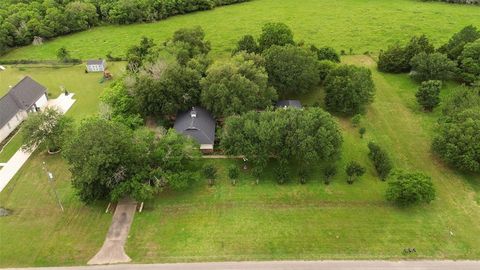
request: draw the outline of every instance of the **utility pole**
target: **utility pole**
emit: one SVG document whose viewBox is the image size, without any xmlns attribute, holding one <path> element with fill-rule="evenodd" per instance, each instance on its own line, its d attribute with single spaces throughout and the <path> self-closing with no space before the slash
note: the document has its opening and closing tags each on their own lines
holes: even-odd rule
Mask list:
<svg viewBox="0 0 480 270">
<path fill-rule="evenodd" d="M 45 171 L 47 175 L 48 181 L 51 185 L 53 191 L 56 199 L 62 211 L 63 213 L 64 211 L 64 209 L 62 204 L 56 191 L 54 181 L 54 177 L 52 173 L 48 171 L 47 167 L 46 166 L 46 162 L 43 162 L 43 166 L 42 167 L 44 171 Z"/>
</svg>

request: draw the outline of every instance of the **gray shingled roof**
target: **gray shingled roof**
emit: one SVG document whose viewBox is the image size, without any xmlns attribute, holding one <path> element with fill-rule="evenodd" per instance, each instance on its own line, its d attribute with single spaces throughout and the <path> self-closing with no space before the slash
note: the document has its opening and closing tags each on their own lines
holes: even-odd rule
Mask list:
<svg viewBox="0 0 480 270">
<path fill-rule="evenodd" d="M 103 59 L 98 59 L 100 60 L 87 60 L 87 65 L 102 65 L 104 61 Z"/>
<path fill-rule="evenodd" d="M 17 104 L 13 98 L 13 97 L 8 94 L 6 95 L 0 99 L 0 128 L 7 124 L 20 110 L 19 106 Z"/>
<path fill-rule="evenodd" d="M 46 93 L 46 88 L 27 76 L 26 76 L 9 91 L 5 96 L 0 99 L 0 127 L 3 127 L 18 111 L 22 110 L 26 110 L 30 108 L 40 97 Z"/>
<path fill-rule="evenodd" d="M 214 144 L 215 136 L 215 128 L 216 124 L 214 119 L 209 112 L 202 108 L 198 107 L 194 107 L 193 109 L 182 113 L 178 113 L 176 119 L 174 126 L 175 130 L 196 140 L 200 144 Z"/>
<path fill-rule="evenodd" d="M 281 100 L 276 103 L 277 108 L 278 107 L 283 107 L 281 108 L 287 107 L 302 108 L 302 104 L 301 103 L 299 100 Z"/>
</svg>

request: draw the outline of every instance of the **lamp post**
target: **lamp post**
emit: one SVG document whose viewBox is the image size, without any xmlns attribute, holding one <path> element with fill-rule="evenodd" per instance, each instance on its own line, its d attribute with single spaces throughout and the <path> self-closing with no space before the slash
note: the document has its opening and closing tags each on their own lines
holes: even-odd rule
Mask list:
<svg viewBox="0 0 480 270">
<path fill-rule="evenodd" d="M 54 181 L 54 177 L 52 172 L 48 171 L 47 167 L 46 166 L 46 162 L 43 162 L 43 166 L 42 167 L 44 171 L 45 171 L 47 175 L 48 181 L 51 185 L 53 191 L 56 199 L 63 213 L 64 209 L 63 206 L 60 200 L 56 190 L 55 188 Z"/>
</svg>

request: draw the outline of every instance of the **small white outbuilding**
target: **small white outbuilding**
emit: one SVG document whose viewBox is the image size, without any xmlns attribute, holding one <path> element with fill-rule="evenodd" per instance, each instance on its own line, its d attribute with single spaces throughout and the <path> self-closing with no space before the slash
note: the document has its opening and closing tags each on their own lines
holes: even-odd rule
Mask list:
<svg viewBox="0 0 480 270">
<path fill-rule="evenodd" d="M 87 72 L 104 72 L 107 66 L 106 62 L 104 59 L 100 59 L 98 60 L 88 60 L 87 63 L 86 68 Z"/>
</svg>

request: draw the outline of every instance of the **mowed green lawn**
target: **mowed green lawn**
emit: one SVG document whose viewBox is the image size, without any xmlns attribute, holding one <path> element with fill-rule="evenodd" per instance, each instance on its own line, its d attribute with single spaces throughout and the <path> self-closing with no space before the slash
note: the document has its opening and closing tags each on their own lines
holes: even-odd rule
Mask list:
<svg viewBox="0 0 480 270">
<path fill-rule="evenodd" d="M 37 47 L 29 46 L 15 50 L 0 59 L 55 59 L 57 50 L 64 45 L 74 57 L 83 59 L 103 57 L 110 51 L 116 56 L 123 55 L 128 47 L 139 42 L 142 36 L 152 37 L 158 44 L 172 36 L 173 32 L 179 28 L 199 25 L 203 27 L 206 33 L 206 39 L 212 42 L 213 55 L 226 55 L 230 53 L 236 41 L 244 34 L 258 35 L 263 24 L 267 22 L 284 22 L 294 30 L 296 40 L 319 45 L 328 45 L 349 52 L 351 47 L 354 54 L 362 54 L 367 51 L 377 52 L 396 41 L 406 42 L 413 34 L 427 34 L 435 44 L 439 45 L 448 40 L 451 35 L 467 25 L 472 24 L 480 28 L 480 7 L 473 6 L 426 2 L 418 0 L 399 0 L 395 1 L 375 0 L 342 0 L 336 1 L 318 0 L 254 0 L 250 2 L 218 8 L 215 10 L 174 17 L 155 23 L 124 26 L 111 26 L 99 27 L 83 32 L 59 38 Z"/>
</svg>

